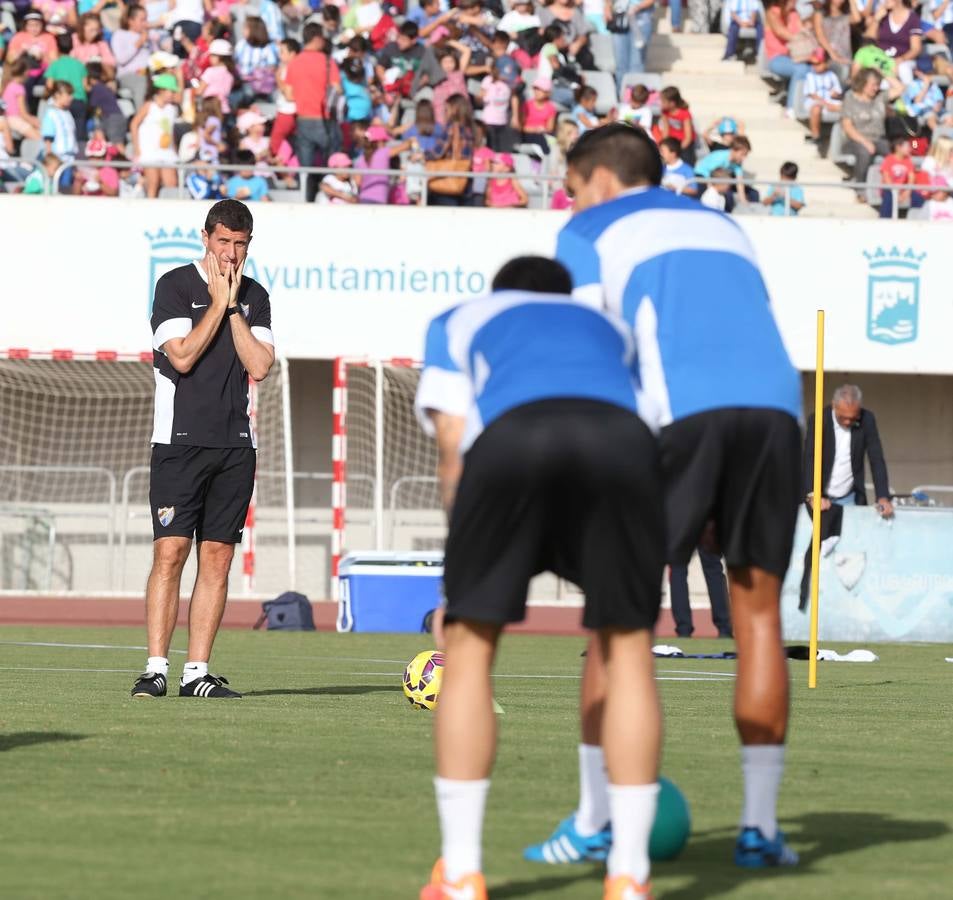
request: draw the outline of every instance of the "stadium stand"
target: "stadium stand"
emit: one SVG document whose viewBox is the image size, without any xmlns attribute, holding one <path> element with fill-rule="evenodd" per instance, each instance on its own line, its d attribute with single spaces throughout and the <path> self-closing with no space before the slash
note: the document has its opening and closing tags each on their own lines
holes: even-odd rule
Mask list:
<svg viewBox="0 0 953 900">
<path fill-rule="evenodd" d="M 460 0 L 423 8 L 414 0 L 376 0 L 330 7 L 298 0 L 178 5 L 171 14 L 153 5 L 88 9 L 90 4 L 40 3 L 37 9 L 9 0 L 0 4 L 0 56 L 3 60 L 0 174 L 6 192 L 211 198 L 229 194 L 255 200 L 483 205 L 487 179 L 513 169 L 523 190 L 494 190 L 494 205 L 564 206 L 558 183 L 564 152 L 577 131 L 620 118 L 652 127 L 655 137 L 678 136 L 687 162 L 692 165 L 744 133 L 753 146 L 742 173 L 749 187 L 734 205 L 745 214 L 780 210 L 759 206 L 784 162 L 795 163 L 808 194 L 804 215 L 873 216 L 882 184 L 897 184 L 881 172 L 889 138 L 910 136 L 914 208 L 927 197 L 942 201 L 953 174 L 945 141 L 953 132 L 949 39 L 953 24 L 931 19 L 929 0 L 916 12 L 898 4 L 887 23 L 838 1 L 727 0 L 703 33 L 673 32 L 660 5 L 646 49 L 634 34 L 610 33 L 606 23 L 566 4 L 538 3 L 530 15 L 507 0 Z M 881 73 L 883 89 L 876 99 L 874 151 L 835 107 L 853 93 L 849 80 L 866 66 Z M 326 165 L 333 152 L 345 152 L 350 163 L 327 177 L 343 182 L 344 190 L 319 189 L 318 178 L 295 175 L 301 165 Z M 804 74 L 829 70 L 818 139 L 806 131 L 820 81 Z M 443 189 L 431 189 L 427 170 L 473 172 L 475 180 L 443 178 Z M 662 92 L 672 86 L 685 102 L 669 119 Z M 868 156 L 871 190 L 838 186 L 866 169 Z M 315 22 L 322 29 L 305 53 L 298 54 L 305 28 Z M 795 38 L 779 39 L 771 25 L 784 21 Z M 71 85 L 72 97 L 53 98 L 60 81 Z M 630 71 L 617 72 L 617 53 L 628 56 Z M 311 50 L 328 50 L 335 63 L 320 62 Z M 295 110 L 294 89 L 307 115 Z M 730 31 L 734 55 L 725 51 Z"/>
</svg>

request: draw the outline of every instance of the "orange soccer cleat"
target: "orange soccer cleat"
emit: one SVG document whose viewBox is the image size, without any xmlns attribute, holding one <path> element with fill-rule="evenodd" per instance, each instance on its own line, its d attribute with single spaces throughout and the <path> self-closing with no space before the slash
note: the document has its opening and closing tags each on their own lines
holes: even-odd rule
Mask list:
<svg viewBox="0 0 953 900">
<path fill-rule="evenodd" d="M 614 877 L 607 877 L 604 884 L 604 891 L 603 900 L 652 900 L 651 887 L 650 883 L 641 884 L 629 875 L 619 875 Z"/>
<path fill-rule="evenodd" d="M 444 870 L 442 858 L 435 863 L 432 871 L 430 883 L 420 891 L 420 900 L 487 900 L 487 892 L 484 878 L 481 873 L 471 873 L 453 883 L 446 882 L 444 878 Z"/>
</svg>

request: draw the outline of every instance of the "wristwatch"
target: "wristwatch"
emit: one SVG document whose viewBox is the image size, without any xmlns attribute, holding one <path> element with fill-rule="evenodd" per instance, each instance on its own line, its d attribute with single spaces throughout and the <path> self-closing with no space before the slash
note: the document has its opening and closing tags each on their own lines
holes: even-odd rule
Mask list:
<svg viewBox="0 0 953 900">
<path fill-rule="evenodd" d="M 228 307 L 226 312 L 226 316 L 231 316 L 236 314 L 240 312 L 240 307 L 237 305 Z"/>
</svg>

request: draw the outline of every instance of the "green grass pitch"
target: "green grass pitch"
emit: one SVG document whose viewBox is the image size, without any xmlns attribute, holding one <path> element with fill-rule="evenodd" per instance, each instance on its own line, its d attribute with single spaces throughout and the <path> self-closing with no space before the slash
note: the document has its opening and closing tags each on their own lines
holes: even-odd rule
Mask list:
<svg viewBox="0 0 953 900">
<path fill-rule="evenodd" d="M 414 900 L 439 849 L 432 789 L 431 713 L 412 710 L 399 689 L 402 662 L 427 645 L 420 636 L 222 632 L 214 663 L 247 698 L 232 704 L 178 699 L 131 701 L 127 692 L 144 659 L 139 630 L 8 627 L 0 630 L 0 833 L 0 897 L 4 900 L 197 900 L 272 898 Z M 818 690 L 806 690 L 806 663 L 792 663 L 794 715 L 780 817 L 803 861 L 796 871 L 757 873 L 739 871 L 729 862 L 741 797 L 738 752 L 730 717 L 733 663 L 666 659 L 657 664 L 667 719 L 663 771 L 680 785 L 693 807 L 693 836 L 681 858 L 654 867 L 656 895 L 665 898 L 948 898 L 953 896 L 953 809 L 950 704 L 953 647 L 880 646 L 875 664 L 820 664 Z M 601 871 L 596 867 L 537 867 L 520 860 L 521 847 L 542 837 L 575 804 L 576 700 L 582 643 L 578 638 L 505 638 L 497 668 L 501 745 L 488 808 L 484 857 L 491 898 L 599 898 Z M 11 641 L 117 645 L 106 649 L 18 646 Z M 693 650 L 725 649 L 722 642 L 685 642 Z M 184 655 L 175 653 L 172 675 L 178 676 Z"/>
</svg>

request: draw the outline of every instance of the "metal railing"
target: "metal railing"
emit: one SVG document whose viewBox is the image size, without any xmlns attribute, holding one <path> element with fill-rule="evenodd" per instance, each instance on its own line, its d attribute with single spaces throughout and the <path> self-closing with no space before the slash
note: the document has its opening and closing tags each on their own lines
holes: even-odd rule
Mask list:
<svg viewBox="0 0 953 900">
<path fill-rule="evenodd" d="M 300 167 L 268 166 L 268 176 L 296 175 L 299 179 L 296 188 L 274 189 L 293 191 L 299 194 L 302 201 L 307 200 L 308 176 L 322 176 L 343 172 L 350 176 L 375 176 L 386 177 L 394 182 L 420 181 L 421 185 L 421 205 L 427 205 L 430 193 L 429 182 L 440 178 L 462 178 L 472 182 L 500 179 L 516 179 L 531 197 L 539 196 L 542 209 L 548 208 L 555 191 L 563 185 L 564 176 L 555 174 L 518 172 L 435 172 L 422 169 L 418 171 L 402 169 L 333 169 L 326 167 Z M 889 192 L 892 196 L 891 219 L 900 219 L 901 207 L 898 196 L 903 192 L 953 194 L 953 186 L 891 185 L 876 182 L 832 181 L 790 181 L 752 176 L 741 178 L 712 178 L 694 176 L 691 181 L 700 185 L 725 185 L 763 190 L 769 188 L 773 191 L 780 190 L 784 195 L 784 215 L 791 214 L 791 191 L 796 187 L 803 189 L 850 190 L 857 192 Z M 177 174 L 176 190 L 180 199 L 186 199 L 190 197 L 184 180 L 190 172 L 213 171 L 217 174 L 231 174 L 250 170 L 248 165 L 205 164 L 192 162 L 149 167 L 175 170 Z M 80 168 L 93 169 L 106 168 L 141 171 L 144 167 L 138 163 L 126 161 L 75 160 L 60 165 L 52 179 L 54 192 L 58 194 L 62 177 L 67 170 Z M 3 162 L 3 167 L 11 168 L 19 164 L 36 167 L 36 160 L 10 159 Z M 252 167 L 253 174 L 261 174 L 261 167 Z"/>
</svg>

